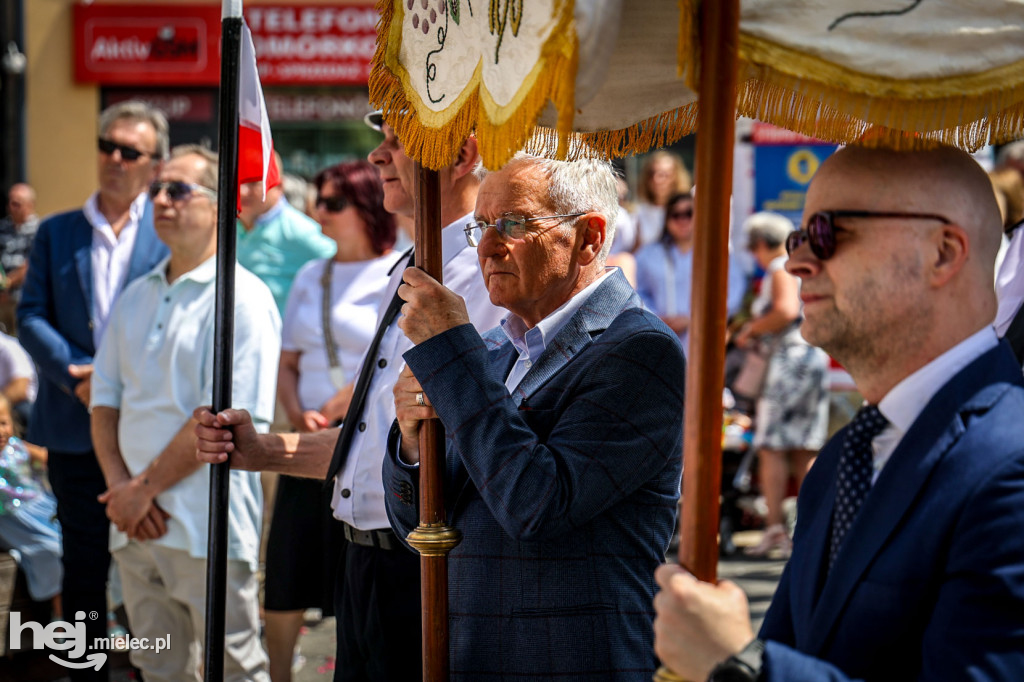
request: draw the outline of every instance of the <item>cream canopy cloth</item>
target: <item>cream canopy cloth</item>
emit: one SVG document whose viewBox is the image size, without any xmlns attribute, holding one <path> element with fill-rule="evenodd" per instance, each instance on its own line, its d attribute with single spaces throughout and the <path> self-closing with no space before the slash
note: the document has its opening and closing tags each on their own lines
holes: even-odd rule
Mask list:
<svg viewBox="0 0 1024 682">
<path fill-rule="evenodd" d="M 412 157 L 435 169 L 450 163 L 465 137 L 475 130 L 485 165 L 496 168 L 531 141 L 547 145 L 559 156 L 589 152 L 616 157 L 668 144 L 696 127 L 696 78 L 699 55 L 697 0 L 528 0 L 377 0 L 382 17 L 370 86 L 372 101 L 382 108 Z M 737 112 L 833 142 L 853 142 L 874 126 L 877 143 L 900 146 L 934 139 L 972 150 L 985 144 L 1024 136 L 1024 0 L 741 0 L 740 43 L 740 88 Z"/>
</svg>

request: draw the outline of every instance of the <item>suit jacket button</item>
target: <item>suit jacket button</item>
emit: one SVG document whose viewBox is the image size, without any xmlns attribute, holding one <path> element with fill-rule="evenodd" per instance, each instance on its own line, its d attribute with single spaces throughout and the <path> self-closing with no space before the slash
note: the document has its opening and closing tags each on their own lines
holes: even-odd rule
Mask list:
<svg viewBox="0 0 1024 682">
<path fill-rule="evenodd" d="M 348 498 L 352 495 L 350 489 L 345 488 L 340 491 L 341 498 Z"/>
</svg>

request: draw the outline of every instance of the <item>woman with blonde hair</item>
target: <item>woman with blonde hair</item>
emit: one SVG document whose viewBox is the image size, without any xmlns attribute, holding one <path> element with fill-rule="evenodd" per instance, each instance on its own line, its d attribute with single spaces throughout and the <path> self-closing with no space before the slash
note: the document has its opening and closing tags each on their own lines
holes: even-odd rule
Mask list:
<svg viewBox="0 0 1024 682">
<path fill-rule="evenodd" d="M 644 162 L 638 189 L 639 202 L 636 208 L 637 230 L 637 239 L 634 250 L 649 244 L 658 242 L 665 222 L 665 206 L 671 196 L 690 191 L 692 182 L 690 175 L 680 157 L 672 151 L 660 150 L 649 155 Z"/>
</svg>

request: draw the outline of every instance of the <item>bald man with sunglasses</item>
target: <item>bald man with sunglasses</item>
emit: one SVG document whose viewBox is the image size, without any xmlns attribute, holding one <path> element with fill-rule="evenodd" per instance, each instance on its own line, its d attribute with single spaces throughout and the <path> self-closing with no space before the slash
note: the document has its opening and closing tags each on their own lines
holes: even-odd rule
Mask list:
<svg viewBox="0 0 1024 682">
<path fill-rule="evenodd" d="M 700 583 L 678 566 L 665 565 L 655 574 L 662 590 L 656 597 L 655 648 L 663 662 L 689 680 L 1024 680 L 1024 533 L 1020 532 L 1024 502 L 1024 381 L 1008 343 L 999 341 L 992 326 L 997 304 L 991 283 L 1002 224 L 990 182 L 978 164 L 965 153 L 945 146 L 927 151 L 899 152 L 850 146 L 824 162 L 808 191 L 803 229 L 790 235 L 788 271 L 802 280 L 803 337 L 829 352 L 846 367 L 867 402 L 852 422 L 825 446 L 801 487 L 793 552 L 757 639 L 751 629 L 746 598 L 736 585 Z"/>
<path fill-rule="evenodd" d="M 93 451 L 88 413 L 93 357 L 105 330 L 110 311 L 125 285 L 151 269 L 169 252 L 154 233 L 152 207 L 146 195 L 147 186 L 155 178 L 168 151 L 168 125 L 163 113 L 141 102 L 129 101 L 109 107 L 100 114 L 97 163 L 99 188 L 80 209 L 51 216 L 39 223 L 17 311 L 19 339 L 39 369 L 39 387 L 27 439 L 49 449 L 49 477 L 57 502 L 57 514 L 63 530 L 63 607 L 66 615 L 107 611 L 106 583 L 110 559 L 108 548 L 108 519 L 98 497 L 107 487 Z M 107 668 L 70 669 L 72 679 L 107 679 Z M 87 638 L 106 636 L 106 618 L 84 620 Z"/>
</svg>

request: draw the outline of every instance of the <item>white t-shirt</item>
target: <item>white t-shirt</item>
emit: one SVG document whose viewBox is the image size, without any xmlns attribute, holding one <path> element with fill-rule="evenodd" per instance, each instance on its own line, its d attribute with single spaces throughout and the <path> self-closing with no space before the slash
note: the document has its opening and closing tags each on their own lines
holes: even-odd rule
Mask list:
<svg viewBox="0 0 1024 682">
<path fill-rule="evenodd" d="M 383 297 L 390 273 L 401 254 L 396 251 L 374 259 L 354 262 L 331 262 L 330 323 L 338 360 L 346 383 L 354 382 L 363 356 L 374 335 L 379 307 L 384 304 Z M 321 283 L 326 259 L 316 259 L 303 266 L 296 275 L 289 294 L 282 329 L 282 350 L 299 353 L 298 397 L 303 410 L 317 410 L 341 388 L 332 384 L 329 360 L 324 338 L 322 305 L 323 289 Z"/>
</svg>

